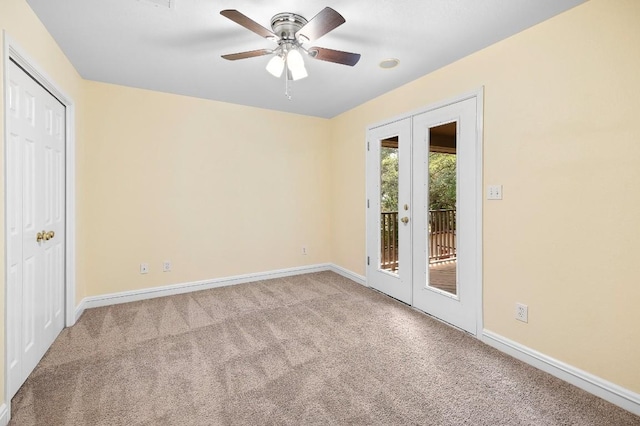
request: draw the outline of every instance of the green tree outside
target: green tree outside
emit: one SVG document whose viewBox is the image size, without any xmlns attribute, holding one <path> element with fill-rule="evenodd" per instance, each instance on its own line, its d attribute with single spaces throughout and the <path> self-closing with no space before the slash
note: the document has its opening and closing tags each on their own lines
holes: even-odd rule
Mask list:
<svg viewBox="0 0 640 426">
<path fill-rule="evenodd" d="M 431 152 L 429 155 L 429 210 L 452 209 L 456 209 L 456 154 L 437 153 Z M 389 148 L 381 147 L 381 210 L 384 212 L 395 212 L 398 208 L 398 150 L 395 148 Z"/>
<path fill-rule="evenodd" d="M 456 154 L 451 154 L 429 152 L 429 210 L 456 209 Z"/>
<path fill-rule="evenodd" d="M 380 200 L 382 212 L 395 212 L 398 208 L 398 173 L 399 169 L 398 164 L 398 148 L 391 148 L 381 147 L 381 196 Z"/>
</svg>

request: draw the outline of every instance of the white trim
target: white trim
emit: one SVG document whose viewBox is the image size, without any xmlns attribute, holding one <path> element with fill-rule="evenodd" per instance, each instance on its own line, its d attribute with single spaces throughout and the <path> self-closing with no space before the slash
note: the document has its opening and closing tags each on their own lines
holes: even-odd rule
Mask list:
<svg viewBox="0 0 640 426">
<path fill-rule="evenodd" d="M 77 322 L 81 316 L 84 312 L 84 311 L 87 307 L 85 305 L 86 298 L 80 301 L 76 307 L 74 311 L 74 322 Z"/>
<path fill-rule="evenodd" d="M 4 402 L 0 407 L 0 426 L 7 426 L 10 419 L 10 414 L 6 404 Z"/>
<path fill-rule="evenodd" d="M 582 370 L 527 347 L 488 330 L 483 330 L 481 341 L 522 361 L 565 381 L 637 415 L 640 415 L 640 394 L 634 392 Z"/>
<path fill-rule="evenodd" d="M 124 303 L 197 291 L 264 280 L 331 270 L 331 265 L 327 263 L 321 264 L 298 267 L 255 273 L 205 280 L 197 281 L 130 291 L 121 292 L 89 297 L 83 299 L 77 310 L 80 315 L 85 309 Z"/>
<path fill-rule="evenodd" d="M 483 127 L 484 119 L 483 115 L 484 107 L 484 85 L 475 92 L 476 100 L 476 116 L 477 120 L 476 129 L 476 203 L 476 269 L 476 275 L 475 280 L 480 283 L 477 289 L 476 298 L 477 304 L 476 337 L 480 338 L 484 328 L 483 321 L 483 256 L 483 187 L 483 149 L 484 145 L 483 134 Z"/>
<path fill-rule="evenodd" d="M 366 130 L 369 130 L 386 125 L 390 123 L 398 121 L 408 117 L 412 117 L 460 102 L 469 99 L 480 96 L 482 96 L 484 89 L 484 85 L 473 91 L 463 93 L 457 96 L 452 97 L 439 102 L 429 104 L 411 111 L 405 112 L 396 116 L 366 126 Z"/>
<path fill-rule="evenodd" d="M 365 180 L 364 203 L 364 212 L 365 234 L 365 255 L 363 259 L 365 274 L 365 282 L 367 286 L 371 286 L 368 283 L 369 271 L 370 255 L 368 252 L 368 248 L 370 243 L 369 228 L 369 211 L 370 205 L 369 194 L 367 190 L 369 183 L 369 175 L 368 171 L 371 166 L 370 161 L 371 163 L 369 152 L 370 148 L 369 133 L 369 127 L 365 131 L 365 144 L 364 148 L 365 162 Z"/>
<path fill-rule="evenodd" d="M 355 273 L 347 269 L 342 267 L 335 264 L 330 264 L 329 269 L 333 272 L 364 286 L 369 287 L 367 283 L 366 277 Z"/>
<path fill-rule="evenodd" d="M 65 261 L 65 304 L 66 328 L 75 324 L 74 308 L 76 301 L 76 160 L 75 156 L 76 152 L 75 139 L 75 106 L 72 104 L 67 105 L 66 124 L 66 148 L 65 152 L 66 158 L 65 168 L 66 176 L 66 192 L 65 196 L 66 204 L 65 242 L 66 246 Z"/>
<path fill-rule="evenodd" d="M 79 319 L 85 309 L 106 306 L 186 293 L 203 290 L 264 280 L 327 271 L 331 271 L 366 287 L 366 278 L 338 265 L 328 263 L 312 265 L 233 276 L 213 279 L 182 283 L 139 290 L 120 292 L 84 298 L 75 309 L 74 314 L 75 320 Z"/>
</svg>

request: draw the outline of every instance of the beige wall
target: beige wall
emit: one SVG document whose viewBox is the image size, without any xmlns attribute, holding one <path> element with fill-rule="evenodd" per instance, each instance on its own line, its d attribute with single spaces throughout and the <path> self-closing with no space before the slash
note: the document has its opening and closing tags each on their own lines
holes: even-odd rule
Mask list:
<svg viewBox="0 0 640 426">
<path fill-rule="evenodd" d="M 365 235 L 363 200 L 365 196 L 365 126 L 484 86 L 484 184 L 504 184 L 504 201 L 484 203 L 483 213 L 484 253 L 484 328 L 634 391 L 640 393 L 640 296 L 639 227 L 640 195 L 640 77 L 640 24 L 640 3 L 636 0 L 594 0 L 332 119 L 332 246 L 334 263 L 364 275 Z M 513 320 L 516 301 L 529 304 L 529 324 Z"/>
<path fill-rule="evenodd" d="M 84 275 L 88 296 L 313 264 L 329 262 L 329 163 L 328 126 L 326 120 L 87 81 L 87 163 L 91 165 L 83 176 L 88 185 L 81 201 L 89 218 L 84 230 L 89 238 Z M 163 260 L 172 261 L 173 272 L 160 272 Z M 150 273 L 144 276 L 139 273 L 140 262 L 150 263 Z M 300 254 L 303 245 L 308 247 L 308 256 Z"/>
</svg>

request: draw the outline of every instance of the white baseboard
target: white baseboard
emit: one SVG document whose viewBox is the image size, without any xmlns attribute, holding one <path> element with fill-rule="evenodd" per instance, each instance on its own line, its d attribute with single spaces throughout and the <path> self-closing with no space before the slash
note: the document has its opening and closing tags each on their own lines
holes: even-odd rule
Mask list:
<svg viewBox="0 0 640 426">
<path fill-rule="evenodd" d="M 640 394 L 631 391 L 620 386 L 541 353 L 490 331 L 484 329 L 481 340 L 485 343 L 522 361 L 578 387 L 635 414 L 640 416 Z"/>
<path fill-rule="evenodd" d="M 85 309 L 143 300 L 153 298 L 173 295 L 225 286 L 233 285 L 257 281 L 311 273 L 325 271 L 331 271 L 366 286 L 366 278 L 335 264 L 326 263 L 320 264 L 254 273 L 221 278 L 184 283 L 138 290 L 87 297 L 82 300 L 76 308 L 75 313 L 76 322 L 80 317 Z"/>
<path fill-rule="evenodd" d="M 143 289 L 88 297 L 83 299 L 76 309 L 76 320 L 86 309 L 124 303 L 197 291 L 264 280 L 311 273 L 333 270 L 332 265 L 328 263 L 305 266 L 240 275 L 214 279 L 197 281 Z"/>
<path fill-rule="evenodd" d="M 330 264 L 329 269 L 330 270 L 342 276 L 362 285 L 367 287 L 366 277 L 355 273 L 347 269 L 340 266 L 334 264 Z"/>
<path fill-rule="evenodd" d="M 74 313 L 75 321 L 74 319 L 74 324 L 77 323 L 78 320 L 84 312 L 84 311 L 86 308 L 85 304 L 86 298 L 85 298 L 77 305 Z M 67 327 L 69 326 L 68 324 Z"/>
<path fill-rule="evenodd" d="M 6 403 L 3 403 L 0 407 L 0 426 L 6 426 L 10 420 L 9 415 L 9 411 L 8 411 Z"/>
</svg>

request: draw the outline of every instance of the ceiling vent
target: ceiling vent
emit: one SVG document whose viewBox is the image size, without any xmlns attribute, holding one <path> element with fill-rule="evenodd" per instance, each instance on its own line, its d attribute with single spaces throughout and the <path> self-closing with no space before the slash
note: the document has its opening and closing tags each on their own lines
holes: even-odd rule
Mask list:
<svg viewBox="0 0 640 426">
<path fill-rule="evenodd" d="M 138 0 L 139 2 L 156 7 L 172 9 L 176 8 L 175 7 L 175 1 L 177 0 Z"/>
</svg>

